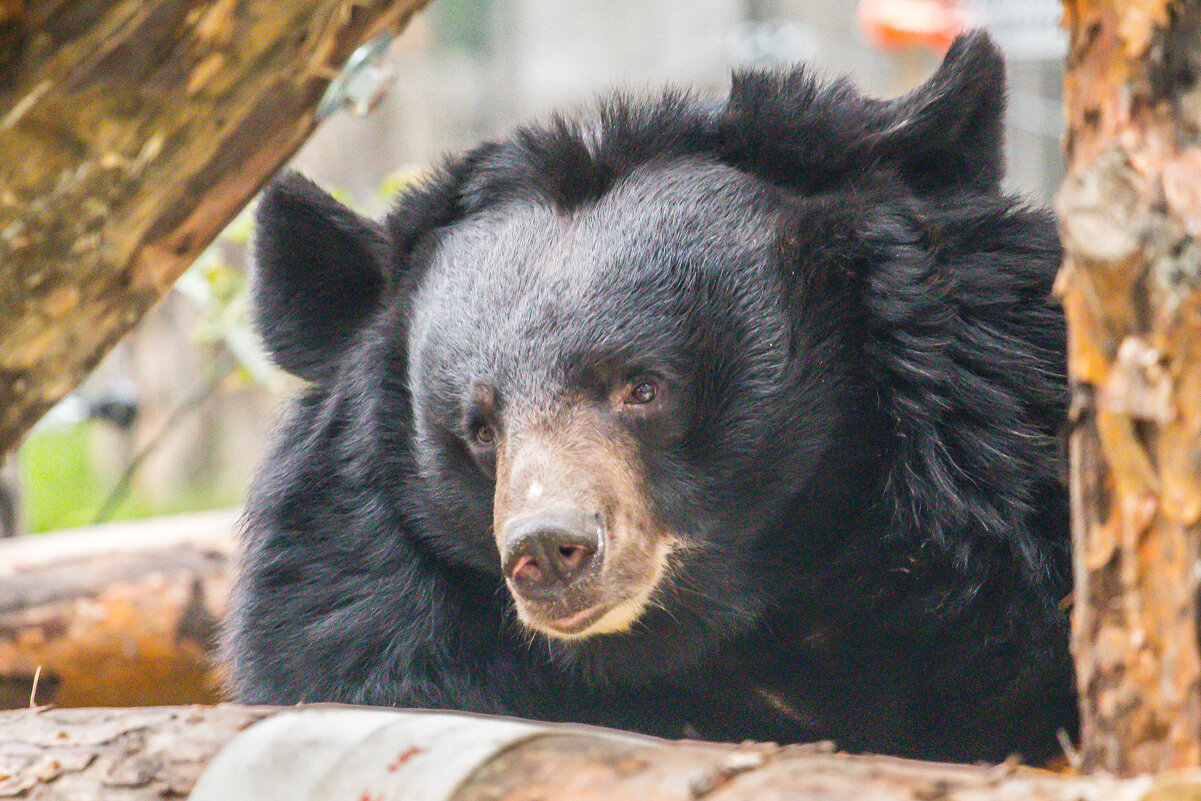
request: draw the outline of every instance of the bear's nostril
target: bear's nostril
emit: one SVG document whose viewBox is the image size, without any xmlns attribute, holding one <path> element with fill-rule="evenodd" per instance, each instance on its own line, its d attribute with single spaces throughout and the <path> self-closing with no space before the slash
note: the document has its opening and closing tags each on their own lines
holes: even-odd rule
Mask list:
<svg viewBox="0 0 1201 801">
<path fill-rule="evenodd" d="M 587 570 L 595 550 L 585 545 L 571 544 L 557 547 L 557 571 L 566 583 L 570 583 Z"/>
<path fill-rule="evenodd" d="M 564 585 L 570 584 L 585 572 L 596 549 L 579 542 L 576 536 L 557 530 L 549 529 L 539 532 L 534 536 L 541 541 L 538 550 L 545 555 L 545 565 L 547 576 L 547 580 L 553 579 Z"/>
<path fill-rule="evenodd" d="M 577 567 L 586 557 L 589 553 L 588 549 L 582 546 L 560 546 L 558 550 L 564 564 L 570 567 Z"/>
<path fill-rule="evenodd" d="M 527 584 L 537 584 L 542 582 L 544 578 L 544 572 L 537 559 L 531 556 L 521 556 L 513 567 L 511 573 L 512 580 L 518 583 Z"/>
</svg>

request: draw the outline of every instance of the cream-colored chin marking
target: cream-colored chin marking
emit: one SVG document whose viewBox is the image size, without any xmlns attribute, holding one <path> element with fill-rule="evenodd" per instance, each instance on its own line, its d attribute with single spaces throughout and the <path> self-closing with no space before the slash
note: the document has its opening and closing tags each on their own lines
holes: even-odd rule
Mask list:
<svg viewBox="0 0 1201 801">
<path fill-rule="evenodd" d="M 610 609 L 590 626 L 577 632 L 567 632 L 556 629 L 542 621 L 529 616 L 523 604 L 517 603 L 518 616 L 522 623 L 552 638 L 563 640 L 579 640 L 599 634 L 616 633 L 627 631 L 640 616 L 653 589 L 650 589 L 633 598 L 625 600 Z"/>
</svg>

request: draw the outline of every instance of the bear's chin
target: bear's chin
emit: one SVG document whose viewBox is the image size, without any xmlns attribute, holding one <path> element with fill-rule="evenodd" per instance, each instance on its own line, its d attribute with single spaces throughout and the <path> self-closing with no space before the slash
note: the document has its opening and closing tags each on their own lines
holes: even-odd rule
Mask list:
<svg viewBox="0 0 1201 801">
<path fill-rule="evenodd" d="M 536 636 L 545 643 L 548 656 L 559 669 L 586 681 L 594 681 L 638 684 L 663 676 L 679 675 L 681 671 L 696 669 L 712 660 L 727 643 L 726 639 L 704 629 L 678 625 L 662 608 L 648 608 L 626 630 L 609 633 L 597 633 L 576 637 L 551 636 L 539 631 Z"/>
<path fill-rule="evenodd" d="M 754 627 L 758 617 L 747 610 L 717 604 L 704 610 L 693 608 L 679 599 L 669 577 L 658 585 L 633 618 L 616 631 L 598 631 L 596 627 L 571 635 L 547 630 L 544 626 L 523 625 L 526 631 L 543 643 L 551 662 L 566 673 L 587 681 L 637 684 L 698 669 L 721 658 L 726 650 Z"/>
<path fill-rule="evenodd" d="M 626 633 L 642 618 L 655 586 L 650 584 L 647 589 L 633 597 L 612 601 L 601 601 L 567 615 L 551 619 L 533 612 L 526 604 L 519 600 L 516 604 L 518 617 L 522 624 L 550 638 L 572 641 L 578 641 L 597 636 Z"/>
</svg>

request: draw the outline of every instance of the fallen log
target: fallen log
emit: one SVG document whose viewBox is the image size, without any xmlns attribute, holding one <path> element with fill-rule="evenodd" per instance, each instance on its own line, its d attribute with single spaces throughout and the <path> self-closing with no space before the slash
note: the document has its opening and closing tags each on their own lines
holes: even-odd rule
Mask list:
<svg viewBox="0 0 1201 801">
<path fill-rule="evenodd" d="M 223 612 L 231 576 L 236 512 L 220 511 L 93 527 L 64 533 L 14 538 L 0 542 L 0 709 L 52 702 L 60 706 L 136 706 L 187 703 L 213 703 L 222 699 L 220 673 L 215 656 L 217 623 Z"/>
<path fill-rule="evenodd" d="M 100 709 L 33 709 L 0 713 L 0 798 L 91 799 L 95 801 L 137 801 L 190 795 L 191 801 L 479 801 L 636 799 L 642 801 L 768 801 L 779 799 L 893 801 L 1137 801 L 1196 798 L 1201 790 L 1201 769 L 1162 777 L 1066 776 L 1009 764 L 991 767 L 936 764 L 891 758 L 837 754 L 822 745 L 790 746 L 750 743 L 735 745 L 664 741 L 589 727 L 553 725 L 453 713 L 402 711 L 323 706 L 284 709 L 224 705 L 130 710 Z"/>
</svg>

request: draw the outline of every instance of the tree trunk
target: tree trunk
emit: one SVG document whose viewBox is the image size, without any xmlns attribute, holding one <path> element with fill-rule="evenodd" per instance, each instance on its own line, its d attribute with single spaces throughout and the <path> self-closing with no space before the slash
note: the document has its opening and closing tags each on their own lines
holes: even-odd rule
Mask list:
<svg viewBox="0 0 1201 801">
<path fill-rule="evenodd" d="M 142 706 L 159 704 L 212 703 L 222 699 L 221 676 L 216 656 L 216 631 L 232 578 L 235 512 L 211 512 L 136 523 L 113 524 L 64 533 L 16 538 L 0 542 L 0 710 L 53 702 L 60 706 Z"/>
<path fill-rule="evenodd" d="M 944 765 L 891 758 L 846 756 L 819 745 L 782 747 L 770 744 L 719 745 L 686 741 L 670 742 L 580 726 L 556 726 L 460 714 L 371 710 L 332 706 L 285 709 L 225 705 L 131 710 L 28 710 L 0 713 L 0 798 L 133 801 L 190 796 L 193 801 L 480 801 L 637 799 L 641 801 L 755 801 L 870 799 L 874 801 L 1137 801 L 1194 798 L 1201 787 L 1201 770 L 1157 781 L 1147 777 L 1122 781 L 1111 776 L 1071 777 L 1010 765 L 987 767 Z"/>
<path fill-rule="evenodd" d="M 31 424 L 78 383 L 120 337 L 129 330 L 314 128 L 316 107 L 328 83 L 358 44 L 376 33 L 398 31 L 425 0 L 79 0 L 0 0 L 0 455 L 12 449 Z"/>
<path fill-rule="evenodd" d="M 1201 765 L 1201 656 L 1198 649 L 1199 522 L 1201 518 L 1201 257 L 1201 139 L 1201 2 L 1065 0 L 1065 20 L 1071 35 L 1065 90 L 1068 121 L 1069 175 L 1057 201 L 1067 256 L 1057 284 L 1069 322 L 1069 364 L 1073 390 L 1071 451 L 1076 590 L 1072 636 L 1083 712 L 1083 766 L 1129 773 Z"/>
</svg>

